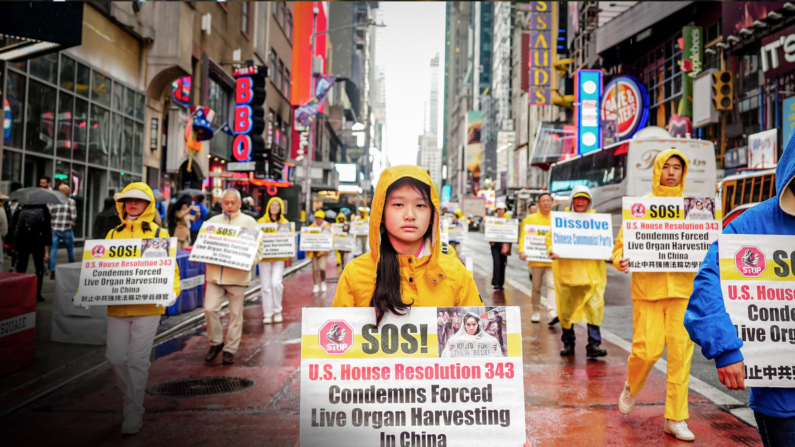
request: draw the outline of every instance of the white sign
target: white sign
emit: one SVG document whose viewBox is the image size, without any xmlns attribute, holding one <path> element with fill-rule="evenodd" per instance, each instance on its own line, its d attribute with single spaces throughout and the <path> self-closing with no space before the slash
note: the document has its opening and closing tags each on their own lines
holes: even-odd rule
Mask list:
<svg viewBox="0 0 795 447">
<path fill-rule="evenodd" d="M 745 366 L 745 386 L 795 388 L 795 377 L 792 370 L 795 353 L 795 304 L 792 299 L 795 286 L 795 273 L 789 256 L 795 249 L 795 236 L 721 234 L 719 238 L 719 258 L 722 292 L 725 308 L 737 332 L 737 336 L 743 340 L 742 352 Z"/>
<path fill-rule="evenodd" d="M 251 270 L 259 252 L 263 233 L 256 229 L 252 229 L 212 222 L 204 222 L 200 230 L 188 260 L 244 270 Z"/>
<path fill-rule="evenodd" d="M 716 200 L 708 198 L 657 197 L 623 197 L 623 255 L 630 260 L 630 271 L 635 272 L 697 272 L 707 252 L 722 230 L 722 223 L 714 217 L 717 205 Z"/>
<path fill-rule="evenodd" d="M 415 445 L 419 446 L 520 446 L 525 444 L 525 410 L 522 361 L 520 313 L 518 307 L 461 307 L 439 308 L 417 307 L 405 316 L 387 315 L 378 327 L 375 323 L 374 312 L 366 308 L 304 308 L 302 318 L 300 421 L 300 447 L 340 446 L 355 447 Z"/>
<path fill-rule="evenodd" d="M 550 226 L 526 224 L 524 227 L 524 241 L 523 248 L 528 261 L 552 263 L 552 261 L 549 257 L 547 252 L 546 241 L 547 234 L 550 232 Z"/>
<path fill-rule="evenodd" d="M 334 248 L 339 251 L 349 252 L 354 250 L 356 247 L 356 241 L 355 237 L 348 235 L 344 233 L 339 233 L 333 235 L 334 244 Z"/>
<path fill-rule="evenodd" d="M 29 329 L 35 328 L 36 312 L 31 312 L 29 313 L 15 316 L 4 320 L 0 320 L 0 338 Z"/>
<path fill-rule="evenodd" d="M 349 225 L 345 223 L 334 223 L 332 224 L 331 225 L 331 230 L 332 234 L 348 234 L 345 230 L 345 226 Z"/>
<path fill-rule="evenodd" d="M 328 252 L 333 249 L 334 241 L 330 226 L 318 227 L 310 227 L 306 226 L 301 228 L 300 246 L 299 251 L 324 252 Z"/>
<path fill-rule="evenodd" d="M 610 214 L 583 213 L 571 212 L 551 212 L 552 252 L 562 258 L 581 259 L 593 259 L 606 260 L 611 259 L 613 246 L 612 219 Z"/>
<path fill-rule="evenodd" d="M 519 228 L 517 219 L 511 219 L 492 217 L 485 217 L 485 231 L 484 233 L 485 241 L 490 242 L 498 242 L 513 243 L 518 242 Z"/>
<path fill-rule="evenodd" d="M 369 221 L 354 221 L 350 223 L 350 234 L 357 236 L 367 236 L 369 233 Z"/>
<path fill-rule="evenodd" d="M 449 245 L 449 236 L 448 232 L 449 228 L 449 222 L 447 219 L 443 218 L 441 219 L 440 220 L 440 239 L 442 243 L 448 243 Z"/>
<path fill-rule="evenodd" d="M 769 130 L 750 135 L 748 138 L 748 155 L 749 161 L 748 166 L 752 169 L 766 169 L 775 168 L 777 163 L 777 136 L 778 128 Z"/>
<path fill-rule="evenodd" d="M 454 223 L 450 222 L 448 226 L 448 236 L 450 241 L 460 243 L 464 239 L 465 235 L 465 231 L 463 226 L 460 222 L 458 223 Z"/>
<path fill-rule="evenodd" d="M 258 224 L 258 228 L 263 232 L 262 239 L 262 259 L 285 258 L 291 258 L 296 256 L 296 240 L 294 230 L 294 222 L 288 223 L 262 223 Z"/>
<path fill-rule="evenodd" d="M 77 306 L 99 305 L 142 304 L 164 304 L 171 300 L 174 290 L 177 238 L 168 238 L 91 240 L 85 243 L 78 287 L 78 294 L 74 297 Z"/>
<path fill-rule="evenodd" d="M 254 171 L 256 168 L 256 163 L 252 161 L 253 162 L 231 162 L 227 163 L 226 171 Z"/>
</svg>

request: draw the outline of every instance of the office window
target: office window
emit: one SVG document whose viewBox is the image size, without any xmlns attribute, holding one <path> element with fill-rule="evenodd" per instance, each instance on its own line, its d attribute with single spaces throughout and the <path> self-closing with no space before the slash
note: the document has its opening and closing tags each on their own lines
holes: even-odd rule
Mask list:
<svg viewBox="0 0 795 447">
<path fill-rule="evenodd" d="M 285 70 L 285 90 L 284 92 L 286 97 L 289 99 L 291 98 L 291 77 L 290 72 L 289 70 Z"/>
<path fill-rule="evenodd" d="M 281 92 L 285 93 L 284 82 L 284 65 L 280 58 L 278 61 L 277 75 L 278 74 L 277 82 L 277 86 Z"/>
<path fill-rule="evenodd" d="M 293 19 L 292 15 L 288 9 L 286 12 L 285 29 L 285 33 L 287 36 L 289 41 L 292 43 L 293 37 Z"/>
<path fill-rule="evenodd" d="M 241 11 L 242 11 L 241 16 L 241 29 L 242 33 L 248 36 L 249 32 L 249 26 L 250 4 L 244 1 L 241 6 L 242 6 Z"/>
</svg>

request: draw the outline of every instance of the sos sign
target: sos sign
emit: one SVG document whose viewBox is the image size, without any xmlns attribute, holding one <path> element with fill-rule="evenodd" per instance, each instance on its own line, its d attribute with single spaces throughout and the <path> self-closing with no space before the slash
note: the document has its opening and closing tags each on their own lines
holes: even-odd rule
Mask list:
<svg viewBox="0 0 795 447">
<path fill-rule="evenodd" d="M 265 156 L 265 142 L 262 134 L 265 128 L 265 117 L 263 105 L 265 101 L 266 73 L 266 68 L 262 66 L 254 66 L 236 69 L 232 72 L 236 79 L 235 98 L 235 108 L 233 126 L 233 131 L 235 135 L 232 152 L 235 159 L 240 162 L 248 162 Z"/>
</svg>

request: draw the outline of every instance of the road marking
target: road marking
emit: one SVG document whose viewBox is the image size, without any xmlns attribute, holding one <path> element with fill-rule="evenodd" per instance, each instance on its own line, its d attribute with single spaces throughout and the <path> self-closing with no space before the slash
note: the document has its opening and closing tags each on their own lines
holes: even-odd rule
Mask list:
<svg viewBox="0 0 795 447">
<path fill-rule="evenodd" d="M 722 391 L 695 377 L 690 374 L 689 383 L 689 389 L 700 394 L 714 404 L 722 406 L 734 406 L 741 405 L 742 407 L 730 409 L 729 412 L 740 420 L 753 427 L 757 428 L 753 410 L 735 398 Z M 601 327 L 602 338 L 630 353 L 632 352 L 631 343 L 608 330 Z M 522 284 L 510 278 L 505 277 L 505 282 L 529 297 L 532 297 L 532 291 Z M 667 361 L 663 359 L 659 359 L 654 366 L 657 370 L 667 373 Z M 484 270 L 489 271 L 485 264 L 476 260 L 475 263 Z M 585 327 L 585 323 L 580 323 L 581 326 Z"/>
</svg>

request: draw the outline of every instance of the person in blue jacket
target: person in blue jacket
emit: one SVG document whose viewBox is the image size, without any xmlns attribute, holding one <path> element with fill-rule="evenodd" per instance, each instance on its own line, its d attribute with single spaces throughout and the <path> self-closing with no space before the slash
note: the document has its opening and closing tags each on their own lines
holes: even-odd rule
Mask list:
<svg viewBox="0 0 795 447">
<path fill-rule="evenodd" d="M 701 347 L 704 357 L 715 360 L 720 381 L 730 390 L 744 390 L 745 369 L 741 350 L 743 343 L 739 337 L 725 308 L 721 291 L 718 246 L 717 241 L 712 244 L 694 281 L 694 287 L 684 319 L 685 326 L 692 340 Z M 791 139 L 778 164 L 776 172 L 776 196 L 751 208 L 729 224 L 724 230 L 724 234 L 769 235 L 795 235 L 795 182 L 791 182 L 795 174 L 795 139 Z M 750 406 L 753 410 L 764 446 L 795 447 L 795 388 L 752 387 L 750 391 Z"/>
<path fill-rule="evenodd" d="M 155 205 L 155 210 L 158 212 L 159 216 L 160 214 L 161 222 L 165 222 L 166 220 L 166 213 L 167 209 L 166 204 L 165 202 L 160 202 Z M 159 189 L 155 189 L 154 188 L 153 193 L 159 193 Z"/>
<path fill-rule="evenodd" d="M 202 225 L 205 221 L 209 212 L 208 208 L 204 205 L 205 197 L 202 193 L 194 198 L 194 205 L 191 211 L 191 215 L 199 214 L 191 223 L 190 227 L 191 239 L 191 243 L 195 243 L 197 237 Z"/>
</svg>

